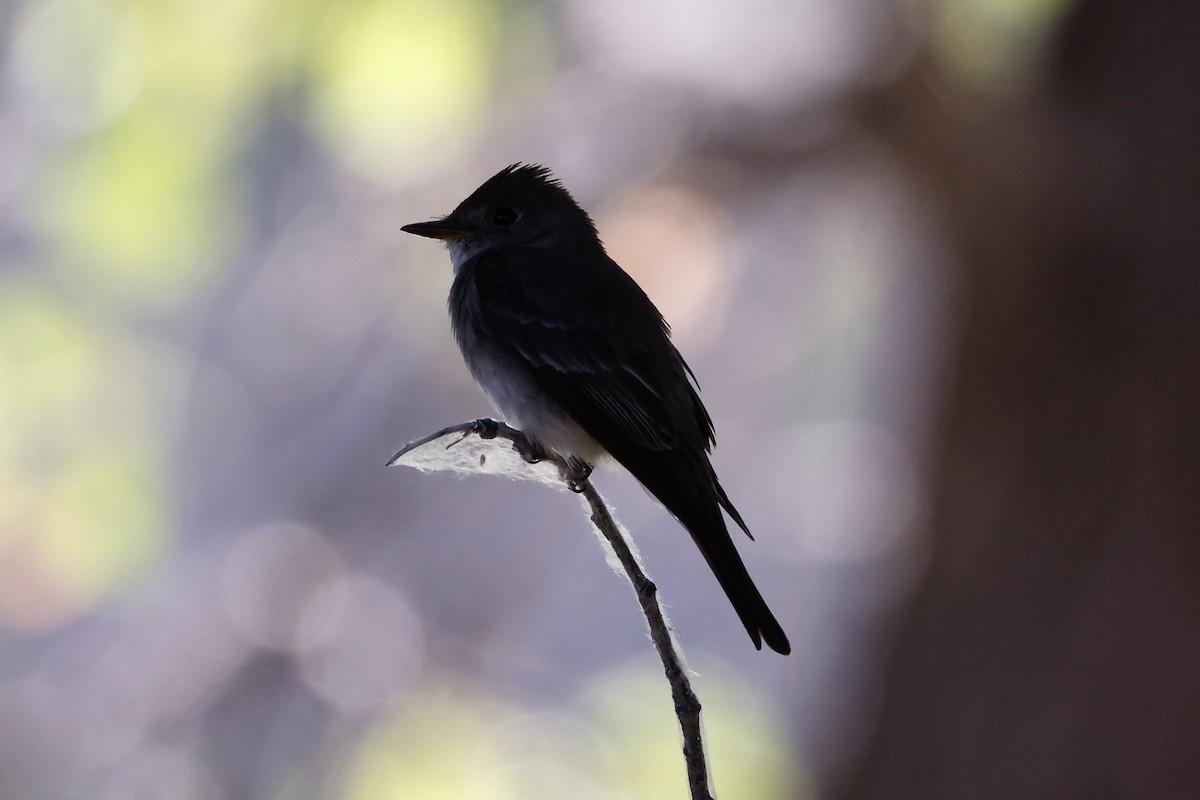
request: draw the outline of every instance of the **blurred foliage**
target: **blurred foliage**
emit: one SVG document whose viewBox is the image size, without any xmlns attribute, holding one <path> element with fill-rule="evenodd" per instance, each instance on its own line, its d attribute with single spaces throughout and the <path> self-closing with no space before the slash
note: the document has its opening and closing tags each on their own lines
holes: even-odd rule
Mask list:
<svg viewBox="0 0 1200 800">
<path fill-rule="evenodd" d="M 79 149 L 63 154 L 46 172 L 39 205 L 48 240 L 59 251 L 56 265 L 66 278 L 102 295 L 136 302 L 183 301 L 219 264 L 216 253 L 231 235 L 232 201 L 227 188 L 222 191 L 214 173 L 217 165 L 210 143 L 199 141 L 193 132 L 158 115 L 139 109 Z"/>
<path fill-rule="evenodd" d="M 360 0 L 332 6 L 311 63 L 314 101 L 308 114 L 313 126 L 352 167 L 367 176 L 404 177 L 437 171 L 462 155 L 473 133 L 480 129 L 501 40 L 496 6 L 484 0 L 412 0 L 400 4 L 391 0 Z"/>
<path fill-rule="evenodd" d="M 628 796 L 653 800 L 684 800 L 687 795 L 682 763 L 677 761 L 680 744 L 678 725 L 670 706 L 662 701 L 669 693 L 657 668 L 628 668 L 601 675 L 585 691 L 584 706 L 615 749 L 614 758 L 624 782 L 618 788 Z M 780 720 L 761 705 L 760 696 L 728 672 L 705 676 L 703 724 L 712 777 L 725 795 L 736 797 L 807 799 L 815 795 L 803 766 L 780 744 L 788 740 L 785 732 L 777 727 Z"/>
<path fill-rule="evenodd" d="M 934 0 L 932 40 L 936 54 L 962 81 L 980 89 L 998 89 L 1009 86 L 1029 73 L 1036 64 L 1053 24 L 1070 10 L 1075 0 Z"/>
<path fill-rule="evenodd" d="M 453 800 L 536 800 L 569 797 L 581 800 L 627 797 L 643 800 L 686 800 L 688 795 L 677 726 L 663 677 L 656 668 L 628 667 L 597 675 L 576 700 L 572 712 L 532 711 L 499 702 L 483 689 L 457 685 L 425 688 L 404 711 L 381 721 L 367 736 L 347 777 L 345 800 L 372 800 L 383 797 Z M 814 797 L 813 788 L 780 746 L 787 738 L 750 692 L 731 677 L 706 679 L 705 719 L 710 763 L 723 794 L 764 799 Z"/>
<path fill-rule="evenodd" d="M 151 379 L 139 346 L 40 289 L 8 282 L 0 299 L 0 382 L 7 390 L 0 393 L 0 623 L 23 627 L 54 627 L 66 623 L 123 584 L 160 552 L 170 537 L 163 480 L 164 447 L 152 398 L 142 392 Z"/>
<path fill-rule="evenodd" d="M 459 687 L 428 688 L 418 693 L 418 699 L 398 717 L 381 721 L 365 738 L 349 776 L 344 796 L 348 800 L 368 800 L 381 797 L 494 798 L 502 799 L 511 796 L 502 777 L 505 756 L 502 745 L 489 735 L 499 715 L 514 712 L 475 692 Z"/>
</svg>

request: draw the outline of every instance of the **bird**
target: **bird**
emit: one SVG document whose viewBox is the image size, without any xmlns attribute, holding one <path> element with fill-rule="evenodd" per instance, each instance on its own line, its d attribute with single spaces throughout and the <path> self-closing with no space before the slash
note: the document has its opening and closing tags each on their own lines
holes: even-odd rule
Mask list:
<svg viewBox="0 0 1200 800">
<path fill-rule="evenodd" d="M 632 474 L 688 531 L 758 650 L 765 644 L 780 654 L 791 653 L 788 638 L 752 580 L 730 536 L 722 510 L 753 540 L 750 530 L 722 487 L 709 458 L 715 442 L 713 421 L 700 398 L 696 378 L 671 339 L 669 325 L 645 292 L 606 252 L 593 221 L 549 169 L 537 164 L 515 163 L 495 174 L 444 217 L 402 226 L 404 232 L 443 241 L 449 252 L 454 272 L 448 303 L 453 332 L 469 372 L 504 418 L 540 447 L 551 449 L 589 473 L 595 464 L 615 462 Z"/>
</svg>

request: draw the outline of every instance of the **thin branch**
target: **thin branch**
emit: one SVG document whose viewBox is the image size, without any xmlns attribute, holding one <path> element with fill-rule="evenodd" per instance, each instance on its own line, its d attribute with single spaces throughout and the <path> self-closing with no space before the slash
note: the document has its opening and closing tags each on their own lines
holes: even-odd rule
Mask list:
<svg viewBox="0 0 1200 800">
<path fill-rule="evenodd" d="M 658 653 L 671 688 L 675 711 L 683 737 L 683 752 L 692 800 L 711 800 L 708 769 L 703 743 L 700 718 L 701 705 L 692 689 L 681 654 L 658 600 L 656 586 L 645 574 L 634 551 L 580 464 L 544 450 L 517 429 L 491 419 L 481 419 L 448 427 L 407 445 L 388 461 L 388 465 L 406 465 L 425 470 L 441 469 L 498 472 L 544 481 L 545 474 L 534 474 L 537 465 L 544 462 L 554 466 L 563 485 L 584 498 L 590 511 L 590 520 L 608 543 L 634 589 L 649 627 L 651 639 Z M 469 458 L 452 458 L 448 452 L 473 436 L 483 440 L 501 439 L 508 440 L 531 472 L 523 476 L 504 466 L 487 468 L 486 454 L 472 450 Z M 429 447 L 436 443 L 444 449 L 430 454 Z"/>
<path fill-rule="evenodd" d="M 691 687 L 679 648 L 671 632 L 658 601 L 656 585 L 644 574 L 638 561 L 612 517 L 603 500 L 587 478 L 575 482 L 591 509 L 591 521 L 612 546 L 623 569 L 634 588 L 650 629 L 651 638 L 662 662 L 666 676 L 670 684 L 675 710 L 683 737 L 683 749 L 691 797 L 695 800 L 713 800 L 709 790 L 708 769 L 703 744 L 700 717 L 701 705 Z M 568 473 L 563 472 L 564 480 L 573 480 Z"/>
</svg>

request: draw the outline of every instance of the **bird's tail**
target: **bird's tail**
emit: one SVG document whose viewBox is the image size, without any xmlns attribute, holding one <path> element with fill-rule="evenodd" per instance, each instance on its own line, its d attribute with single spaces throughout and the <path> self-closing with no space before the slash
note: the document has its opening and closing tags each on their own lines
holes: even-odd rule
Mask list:
<svg viewBox="0 0 1200 800">
<path fill-rule="evenodd" d="M 681 469 L 681 453 L 675 452 L 641 454 L 636 465 L 625 464 L 639 481 L 675 516 L 688 531 L 713 572 L 757 648 L 761 649 L 762 643 L 781 654 L 789 654 L 791 649 L 786 635 L 757 589 L 732 541 L 721 510 L 723 505 L 744 530 L 745 525 L 723 491 L 711 466 L 703 455 L 692 460 L 692 469 Z"/>
</svg>

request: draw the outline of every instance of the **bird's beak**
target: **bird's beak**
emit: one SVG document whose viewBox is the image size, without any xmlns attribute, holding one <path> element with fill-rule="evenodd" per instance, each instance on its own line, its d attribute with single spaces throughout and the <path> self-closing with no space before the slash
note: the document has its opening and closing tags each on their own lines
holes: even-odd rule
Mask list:
<svg viewBox="0 0 1200 800">
<path fill-rule="evenodd" d="M 426 222 L 416 223 L 403 226 L 401 230 L 405 232 L 429 238 L 444 240 L 460 238 L 468 235 L 472 232 L 470 228 L 450 221 L 446 218 Z"/>
</svg>

